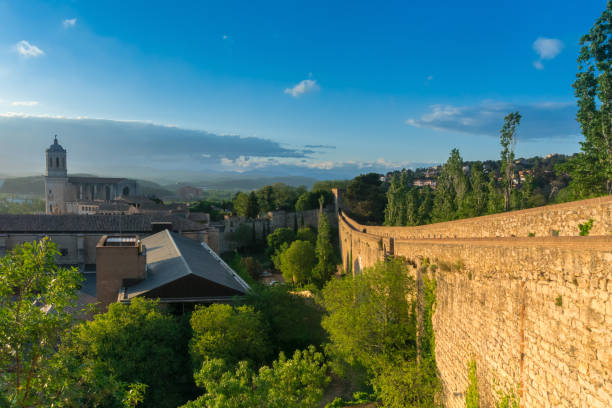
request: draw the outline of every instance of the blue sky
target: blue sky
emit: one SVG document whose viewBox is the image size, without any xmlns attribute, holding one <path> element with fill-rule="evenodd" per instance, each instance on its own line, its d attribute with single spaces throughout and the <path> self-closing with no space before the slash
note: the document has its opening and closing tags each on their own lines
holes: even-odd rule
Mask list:
<svg viewBox="0 0 612 408">
<path fill-rule="evenodd" d="M 150 141 L 167 160 L 198 171 L 247 171 L 266 169 L 272 172 L 331 170 L 343 169 L 347 172 L 444 162 L 451 148 L 458 147 L 467 160 L 497 158 L 499 151 L 497 132 L 504 114 L 518 108 L 523 115 L 516 154 L 526 156 L 577 152 L 580 135 L 574 119 L 575 103 L 571 86 L 575 76 L 579 37 L 586 33 L 605 7 L 605 1 L 463 1 L 411 2 L 307 1 L 252 2 L 61 1 L 0 1 L 0 140 L 6 161 L 34 143 L 44 140 L 79 118 L 106 119 L 87 123 L 100 126 L 101 136 L 67 135 L 72 149 L 98 143 L 111 128 L 141 121 L 165 126 Z M 114 146 L 118 161 L 141 163 L 153 154 L 150 150 L 138 157 L 137 143 L 147 143 L 148 127 L 143 126 L 139 135 L 133 129 L 119 142 L 108 133 L 108 143 L 135 144 L 126 156 Z M 176 128 L 201 131 L 207 135 L 234 135 L 251 139 L 212 140 L 202 143 Z M 166 155 L 167 146 L 182 145 L 181 153 Z M 84 170 L 90 160 L 74 160 L 76 170 Z M 49 133 L 43 127 L 30 125 L 42 115 Z M 224 142 L 206 152 L 206 143 Z"/>
</svg>

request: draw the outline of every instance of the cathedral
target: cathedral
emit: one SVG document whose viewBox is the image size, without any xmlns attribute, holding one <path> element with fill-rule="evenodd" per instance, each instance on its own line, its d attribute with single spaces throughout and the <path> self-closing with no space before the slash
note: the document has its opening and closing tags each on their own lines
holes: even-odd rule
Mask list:
<svg viewBox="0 0 612 408">
<path fill-rule="evenodd" d="M 46 173 L 45 182 L 46 214 L 85 214 L 99 210 L 101 204 L 138 195 L 138 187 L 135 181 L 122 178 L 82 177 L 71 176 L 67 175 L 67 151 L 59 144 L 56 136 L 52 145 L 46 151 Z"/>
</svg>

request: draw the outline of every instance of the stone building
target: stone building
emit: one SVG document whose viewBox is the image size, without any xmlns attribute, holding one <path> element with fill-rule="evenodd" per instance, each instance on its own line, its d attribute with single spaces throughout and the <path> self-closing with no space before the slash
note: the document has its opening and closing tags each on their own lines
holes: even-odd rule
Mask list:
<svg viewBox="0 0 612 408">
<path fill-rule="evenodd" d="M 123 178 L 81 177 L 69 176 L 67 172 L 67 151 L 59 144 L 56 136 L 52 145 L 46 151 L 46 169 L 45 186 L 46 214 L 67 214 L 90 213 L 95 206 L 91 202 L 109 202 L 118 198 L 138 195 L 138 187 L 135 181 Z M 84 202 L 89 204 L 79 205 Z"/>
</svg>

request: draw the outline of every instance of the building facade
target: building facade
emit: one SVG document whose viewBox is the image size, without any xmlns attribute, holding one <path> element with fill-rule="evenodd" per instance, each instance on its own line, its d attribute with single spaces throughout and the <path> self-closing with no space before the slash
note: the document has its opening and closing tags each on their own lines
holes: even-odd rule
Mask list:
<svg viewBox="0 0 612 408">
<path fill-rule="evenodd" d="M 133 180 L 122 178 L 85 177 L 69 176 L 67 172 L 67 151 L 59 144 L 56 136 L 52 145 L 46 151 L 46 165 L 45 186 L 46 214 L 74 214 L 82 213 L 83 206 L 78 204 L 85 202 L 90 203 L 90 208 L 92 202 L 104 203 L 127 197 L 139 195 L 137 183 Z"/>
</svg>

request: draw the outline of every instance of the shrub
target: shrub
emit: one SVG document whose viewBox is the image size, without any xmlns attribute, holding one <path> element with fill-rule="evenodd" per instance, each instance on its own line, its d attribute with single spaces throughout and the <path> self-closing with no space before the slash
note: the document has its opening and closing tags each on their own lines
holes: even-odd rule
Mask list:
<svg viewBox="0 0 612 408">
<path fill-rule="evenodd" d="M 594 221 L 593 219 L 589 219 L 587 222 L 578 225 L 579 227 L 580 232 L 579 233 L 580 236 L 588 236 L 593 226 Z"/>
<path fill-rule="evenodd" d="M 479 394 L 477 380 L 476 362 L 473 358 L 468 365 L 468 387 L 466 391 L 466 408 L 479 408 Z"/>
</svg>

